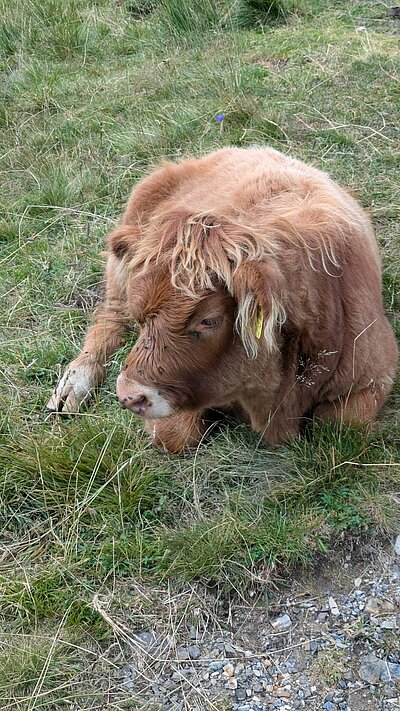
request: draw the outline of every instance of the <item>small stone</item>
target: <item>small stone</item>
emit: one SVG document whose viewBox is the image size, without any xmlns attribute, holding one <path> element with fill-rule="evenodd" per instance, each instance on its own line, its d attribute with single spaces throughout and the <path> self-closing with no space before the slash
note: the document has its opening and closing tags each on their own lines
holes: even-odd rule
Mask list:
<svg viewBox="0 0 400 711">
<path fill-rule="evenodd" d="M 394 546 L 394 550 L 396 554 L 400 556 L 400 534 L 399 534 L 396 539 Z"/>
<path fill-rule="evenodd" d="M 201 652 L 199 647 L 196 645 L 190 645 L 187 649 L 188 653 L 190 657 L 191 658 L 196 660 L 197 659 L 201 656 Z"/>
<path fill-rule="evenodd" d="M 327 612 L 320 612 L 317 616 L 317 621 L 323 623 L 327 621 L 328 617 L 329 616 Z"/>
<path fill-rule="evenodd" d="M 382 621 L 380 626 L 384 629 L 387 629 L 392 630 L 397 628 L 397 626 L 396 617 L 392 617 Z"/>
<path fill-rule="evenodd" d="M 271 625 L 272 625 L 274 629 L 280 632 L 283 631 L 287 631 L 292 626 L 292 622 L 290 617 L 286 614 L 284 614 L 271 621 Z"/>
<path fill-rule="evenodd" d="M 193 625 L 191 625 L 190 629 L 189 636 L 191 640 L 196 640 L 197 638 L 197 630 L 195 626 Z"/>
<path fill-rule="evenodd" d="M 228 688 L 236 690 L 238 686 L 238 682 L 236 678 L 234 677 L 230 677 L 228 680 L 227 684 L 227 688 Z"/>
<path fill-rule="evenodd" d="M 223 667 L 223 662 L 221 661 L 215 661 L 210 663 L 209 668 L 210 671 L 216 673 L 214 672 L 219 672 Z"/>
<path fill-rule="evenodd" d="M 250 650 L 245 650 L 244 654 L 245 658 L 250 658 L 254 656 L 254 653 Z"/>
<path fill-rule="evenodd" d="M 225 653 L 227 657 L 234 657 L 238 656 L 237 654 L 237 650 L 230 644 L 229 643 L 225 643 L 224 646 Z"/>
<path fill-rule="evenodd" d="M 234 666 L 230 663 L 227 664 L 223 666 L 223 670 L 228 677 L 233 677 L 234 675 Z"/>
<path fill-rule="evenodd" d="M 329 701 L 325 703 L 324 704 L 323 708 L 327 711 L 337 711 L 337 706 L 333 703 L 330 701 Z"/>
<path fill-rule="evenodd" d="M 343 640 L 343 638 L 338 634 L 333 632 L 332 631 L 331 636 L 335 642 L 335 645 L 340 648 L 343 649 L 345 649 L 349 646 Z"/>
<path fill-rule="evenodd" d="M 276 691 L 277 696 L 278 696 L 281 698 L 290 698 L 291 694 L 292 693 L 288 690 L 283 688 L 281 688 Z"/>
<path fill-rule="evenodd" d="M 354 585 L 357 589 L 358 588 L 360 587 L 362 582 L 362 578 L 358 577 L 354 580 Z"/>
<path fill-rule="evenodd" d="M 238 688 L 235 693 L 235 694 L 237 701 L 242 701 L 246 700 L 246 690 L 242 688 Z"/>
<path fill-rule="evenodd" d="M 340 612 L 338 608 L 337 604 L 335 600 L 332 596 L 329 596 L 328 601 L 329 606 L 331 614 L 335 616 L 341 615 L 340 614 Z"/>
<path fill-rule="evenodd" d="M 397 664 L 389 662 L 387 663 L 389 674 L 392 680 L 397 682 L 400 678 L 400 664 Z"/>
<path fill-rule="evenodd" d="M 177 650 L 177 659 L 183 661 L 183 660 L 187 660 L 190 658 L 189 655 L 189 651 L 184 647 L 178 647 Z"/>
<path fill-rule="evenodd" d="M 387 667 L 386 663 L 371 653 L 371 654 L 365 656 L 361 664 L 359 671 L 359 675 L 362 680 L 370 684 L 377 684 L 386 673 L 387 675 Z"/>
</svg>

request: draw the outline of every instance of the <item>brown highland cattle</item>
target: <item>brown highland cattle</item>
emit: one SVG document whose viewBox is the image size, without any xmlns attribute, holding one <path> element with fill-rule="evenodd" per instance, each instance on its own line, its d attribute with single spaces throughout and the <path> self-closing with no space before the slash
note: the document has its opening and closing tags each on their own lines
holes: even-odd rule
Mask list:
<svg viewBox="0 0 400 711">
<path fill-rule="evenodd" d="M 117 395 L 122 406 L 143 417 L 154 442 L 175 453 L 197 445 L 205 433 L 208 409 L 236 412 L 271 445 L 298 436 L 305 418 L 338 419 L 347 423 L 366 423 L 373 420 L 389 395 L 396 371 L 397 349 L 394 335 L 382 309 L 380 260 L 370 221 L 356 201 L 322 172 L 268 148 L 227 148 L 201 158 L 163 166 L 138 184 L 128 202 L 122 225 L 110 236 L 106 278 L 106 294 L 89 329 L 81 354 L 71 362 L 48 404 L 49 410 L 73 412 L 103 379 L 108 359 L 137 325 L 140 335 L 125 361 L 117 381 Z"/>
</svg>

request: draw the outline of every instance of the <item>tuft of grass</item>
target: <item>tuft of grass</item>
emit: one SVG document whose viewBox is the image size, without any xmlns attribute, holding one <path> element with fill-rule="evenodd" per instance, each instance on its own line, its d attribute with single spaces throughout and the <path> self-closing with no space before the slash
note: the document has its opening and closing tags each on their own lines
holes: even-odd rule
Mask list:
<svg viewBox="0 0 400 711">
<path fill-rule="evenodd" d="M 16 708 L 15 704 L 25 704 L 26 709 L 39 707 L 43 708 L 42 704 L 31 705 L 33 693 L 43 697 L 42 701 L 47 706 L 51 704 L 57 696 L 57 687 L 62 688 L 67 680 L 77 675 L 78 671 L 78 666 L 70 648 L 59 643 L 53 646 L 51 640 L 45 639 L 38 640 L 21 637 L 17 640 L 6 637 L 0 644 L 0 700 L 3 708 Z M 50 693 L 52 698 L 46 700 Z"/>
<path fill-rule="evenodd" d="M 270 25 L 277 22 L 286 20 L 289 15 L 294 12 L 298 5 L 294 0 L 239 0 L 236 7 L 236 13 L 235 20 L 238 26 L 243 29 L 260 28 Z"/>
<path fill-rule="evenodd" d="M 127 12 L 131 14 L 134 18 L 139 19 L 144 17 L 150 14 L 154 10 L 158 3 L 158 0 L 126 0 L 124 7 Z"/>
<path fill-rule="evenodd" d="M 184 4 L 178 0 L 159 0 L 159 18 L 162 28 L 167 34 L 171 38 L 181 43 L 187 44 L 196 40 L 201 41 L 202 34 L 214 31 L 223 26 L 224 18 L 227 8 L 221 0 L 215 2 L 212 0 L 188 0 Z"/>
</svg>

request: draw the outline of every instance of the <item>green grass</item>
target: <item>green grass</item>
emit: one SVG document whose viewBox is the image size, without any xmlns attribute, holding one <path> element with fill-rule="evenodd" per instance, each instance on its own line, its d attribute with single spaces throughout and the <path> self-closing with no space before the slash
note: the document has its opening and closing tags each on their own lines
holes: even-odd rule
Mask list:
<svg viewBox="0 0 400 711">
<path fill-rule="evenodd" d="M 102 257 L 106 235 L 117 222 L 134 183 L 162 158 L 177 159 L 226 146 L 266 143 L 320 167 L 354 192 L 372 215 L 383 256 L 385 306 L 400 339 L 400 257 L 397 146 L 400 107 L 396 82 L 400 61 L 395 22 L 368 2 L 209 2 L 78 0 L 0 2 L 0 55 L 3 100 L 0 104 L 0 262 L 1 266 L 0 555 L 0 708 L 61 708 L 65 697 L 81 708 L 96 708 L 110 687 L 110 708 L 137 701 L 114 680 L 114 669 L 127 654 L 116 619 L 133 631 L 152 626 L 155 609 L 161 624 L 170 624 L 171 611 L 158 606 L 159 590 L 200 585 L 215 596 L 246 597 L 248 590 L 262 589 L 320 554 L 328 555 L 337 537 L 389 533 L 396 527 L 400 472 L 399 381 L 375 432 L 320 427 L 308 438 L 271 452 L 259 447 L 258 439 L 246 426 L 233 422 L 220 425 L 196 455 L 172 458 L 152 449 L 139 421 L 119 409 L 113 392 L 122 352 L 115 355 L 105 386 L 88 410 L 74 419 L 48 419 L 43 407 L 64 366 L 79 350 L 90 313 L 102 289 Z M 221 129 L 214 116 L 221 111 L 226 115 Z"/>
</svg>

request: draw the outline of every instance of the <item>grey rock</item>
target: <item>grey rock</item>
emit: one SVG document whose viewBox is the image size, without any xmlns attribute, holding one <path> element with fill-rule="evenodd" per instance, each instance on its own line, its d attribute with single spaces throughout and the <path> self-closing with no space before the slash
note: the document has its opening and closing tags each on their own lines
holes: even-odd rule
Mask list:
<svg viewBox="0 0 400 711">
<path fill-rule="evenodd" d="M 392 680 L 396 681 L 400 679 L 400 664 L 388 662 L 387 664 L 390 676 Z"/>
<path fill-rule="evenodd" d="M 362 680 L 370 684 L 377 684 L 381 681 L 389 681 L 388 663 L 378 658 L 372 653 L 363 658 L 359 671 L 359 675 Z"/>
<path fill-rule="evenodd" d="M 220 671 L 223 667 L 224 665 L 224 661 L 213 661 L 215 662 L 211 662 L 209 666 L 209 670 L 212 672 L 216 672 Z"/>
<path fill-rule="evenodd" d="M 246 690 L 242 688 L 238 688 L 235 693 L 237 701 L 242 701 L 246 699 Z"/>
<path fill-rule="evenodd" d="M 396 617 L 391 617 L 384 620 L 382 621 L 380 626 L 384 629 L 392 629 L 390 630 L 396 629 L 397 625 L 396 621 Z"/>
<path fill-rule="evenodd" d="M 338 616 L 341 614 L 340 613 L 339 609 L 335 600 L 331 595 L 328 599 L 328 602 L 331 614 L 334 616 Z"/>
<path fill-rule="evenodd" d="M 227 657 L 234 657 L 238 656 L 237 654 L 237 650 L 230 644 L 229 643 L 225 643 L 224 646 L 224 650 Z"/>
<path fill-rule="evenodd" d="M 276 631 L 284 631 L 288 630 L 292 626 L 292 622 L 290 617 L 286 614 L 284 614 L 271 621 L 271 624 Z"/>
<path fill-rule="evenodd" d="M 329 616 L 327 612 L 320 612 L 317 616 L 317 621 L 320 622 L 326 622 Z"/>
<path fill-rule="evenodd" d="M 327 701 L 324 705 L 323 708 L 327 711 L 337 711 L 337 707 L 336 704 L 332 703 L 331 701 Z"/>
<path fill-rule="evenodd" d="M 178 647 L 177 650 L 177 656 L 178 660 L 187 660 L 190 658 L 188 649 L 187 649 L 184 647 Z"/>
<path fill-rule="evenodd" d="M 188 653 L 190 657 L 191 658 L 196 660 L 197 659 L 201 656 L 201 652 L 199 647 L 196 645 L 190 645 L 187 649 Z"/>
<path fill-rule="evenodd" d="M 189 636 L 191 640 L 196 640 L 197 638 L 197 630 L 195 626 L 193 625 L 191 625 L 190 629 Z"/>
</svg>

